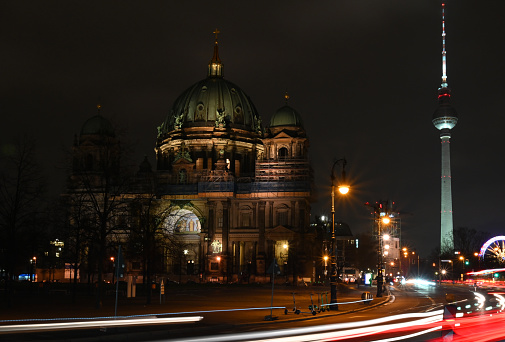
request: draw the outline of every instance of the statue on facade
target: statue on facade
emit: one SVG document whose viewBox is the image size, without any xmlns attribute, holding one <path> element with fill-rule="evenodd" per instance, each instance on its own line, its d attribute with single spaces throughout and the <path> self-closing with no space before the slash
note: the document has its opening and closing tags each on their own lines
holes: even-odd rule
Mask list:
<svg viewBox="0 0 505 342">
<path fill-rule="evenodd" d="M 216 115 L 215 127 L 222 128 L 224 128 L 226 125 L 225 118 L 225 114 L 223 109 L 218 109 Z"/>
</svg>

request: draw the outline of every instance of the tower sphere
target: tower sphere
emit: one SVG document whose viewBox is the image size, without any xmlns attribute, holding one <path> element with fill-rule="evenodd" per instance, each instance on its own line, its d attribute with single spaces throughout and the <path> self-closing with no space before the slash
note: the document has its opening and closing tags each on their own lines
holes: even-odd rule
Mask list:
<svg viewBox="0 0 505 342">
<path fill-rule="evenodd" d="M 439 104 L 433 115 L 432 121 L 434 125 L 438 130 L 451 129 L 456 125 L 458 120 L 458 116 L 455 109 L 450 103 L 450 92 L 449 88 L 440 88 L 439 91 Z"/>
</svg>

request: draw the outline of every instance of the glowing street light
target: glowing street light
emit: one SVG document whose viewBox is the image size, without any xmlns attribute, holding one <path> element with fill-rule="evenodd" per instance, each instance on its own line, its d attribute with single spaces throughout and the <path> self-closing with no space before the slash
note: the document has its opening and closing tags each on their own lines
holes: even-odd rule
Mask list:
<svg viewBox="0 0 505 342">
<path fill-rule="evenodd" d="M 345 185 L 340 185 L 338 186 L 338 190 L 341 194 L 345 194 L 344 195 L 348 193 L 350 189 L 349 186 Z"/>
</svg>

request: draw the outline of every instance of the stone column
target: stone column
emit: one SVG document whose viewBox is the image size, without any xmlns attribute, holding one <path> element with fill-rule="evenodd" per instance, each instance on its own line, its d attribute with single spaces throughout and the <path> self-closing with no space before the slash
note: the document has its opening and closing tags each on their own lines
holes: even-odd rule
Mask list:
<svg viewBox="0 0 505 342">
<path fill-rule="evenodd" d="M 266 201 L 258 201 L 258 232 L 259 236 L 258 237 L 257 251 L 256 262 L 256 273 L 263 276 L 266 270 L 265 265 L 266 252 L 265 254 L 265 214 Z"/>
<path fill-rule="evenodd" d="M 257 227 L 257 211 L 258 203 L 256 202 L 254 202 L 252 206 L 252 214 L 250 226 L 253 227 Z"/>
<path fill-rule="evenodd" d="M 212 259 L 212 255 L 213 253 L 211 245 L 214 239 L 215 233 L 215 218 L 216 202 L 208 202 L 208 219 L 206 223 L 207 229 L 207 239 L 205 249 L 206 247 L 206 256 L 202 255 L 200 260 L 201 266 L 201 273 L 203 274 L 204 280 L 208 277 L 208 272 L 210 269 L 210 263 Z"/>
<path fill-rule="evenodd" d="M 296 209 L 296 201 L 291 201 L 291 211 L 290 209 L 291 215 L 291 220 L 290 224 L 293 229 L 296 229 L 297 227 L 295 219 Z"/>
<path fill-rule="evenodd" d="M 231 275 L 231 269 L 232 263 L 230 259 L 229 248 L 229 233 L 230 221 L 229 223 L 230 218 L 229 211 L 230 205 L 229 201 L 223 201 L 221 202 L 223 209 L 223 216 L 222 239 L 222 265 L 224 273 L 224 278 L 227 283 L 232 278 L 228 279 Z"/>
<path fill-rule="evenodd" d="M 273 228 L 273 218 L 274 214 L 273 205 L 273 201 L 270 201 L 269 204 L 269 211 L 268 215 L 269 221 L 269 228 Z"/>
</svg>

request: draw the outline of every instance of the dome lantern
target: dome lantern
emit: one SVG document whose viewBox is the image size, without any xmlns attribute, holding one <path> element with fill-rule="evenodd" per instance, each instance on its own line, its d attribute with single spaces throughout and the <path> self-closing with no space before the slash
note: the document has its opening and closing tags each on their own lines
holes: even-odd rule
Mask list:
<svg viewBox="0 0 505 342">
<path fill-rule="evenodd" d="M 215 40 L 213 57 L 212 58 L 208 65 L 208 77 L 223 77 L 223 65 L 219 57 L 218 50 L 218 34 L 221 32 L 216 28 L 213 32 L 215 35 Z"/>
</svg>

